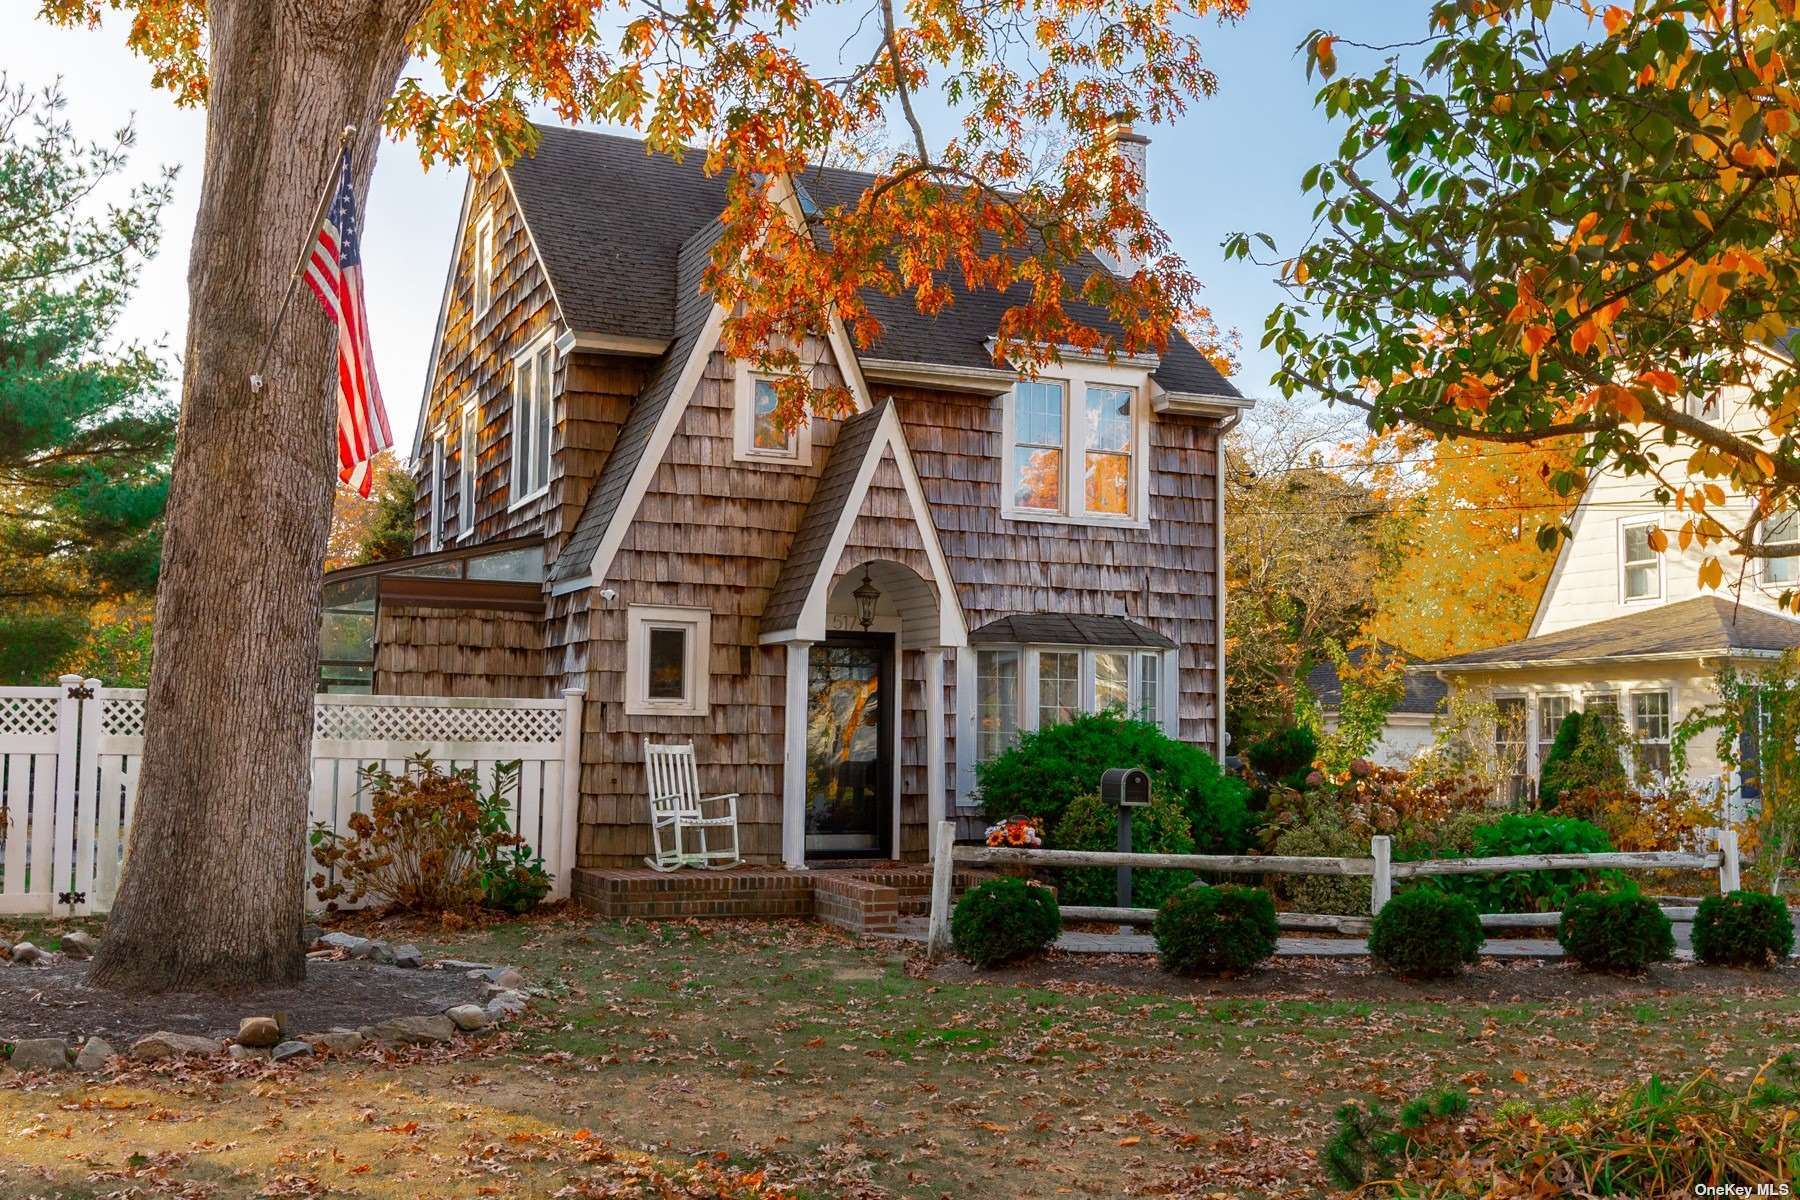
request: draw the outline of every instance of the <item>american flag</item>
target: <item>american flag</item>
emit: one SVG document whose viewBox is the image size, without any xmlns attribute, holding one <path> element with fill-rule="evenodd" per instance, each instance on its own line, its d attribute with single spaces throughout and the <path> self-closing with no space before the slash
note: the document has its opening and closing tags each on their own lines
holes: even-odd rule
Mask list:
<svg viewBox="0 0 1800 1200">
<path fill-rule="evenodd" d="M 337 326 L 337 368 L 338 454 L 341 480 L 354 485 L 365 498 L 371 493 L 371 459 L 392 445 L 392 437 L 375 374 L 368 330 L 349 149 L 343 151 L 338 189 L 324 216 L 305 271 L 306 282 Z"/>
</svg>

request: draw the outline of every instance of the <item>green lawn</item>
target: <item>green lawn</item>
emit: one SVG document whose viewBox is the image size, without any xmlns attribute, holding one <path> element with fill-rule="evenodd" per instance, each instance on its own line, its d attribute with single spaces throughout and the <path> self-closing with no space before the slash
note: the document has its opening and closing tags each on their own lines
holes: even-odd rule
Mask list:
<svg viewBox="0 0 1800 1200">
<path fill-rule="evenodd" d="M 223 1176 L 219 1154 L 193 1154 L 169 1178 L 210 1184 L 218 1195 L 252 1195 L 285 1167 L 326 1189 L 292 1195 L 551 1195 L 553 1152 L 584 1128 L 596 1145 L 759 1166 L 805 1195 L 942 1197 L 1306 1194 L 1323 1185 L 1312 1159 L 1342 1098 L 1371 1094 L 1397 1098 L 1454 1082 L 1478 1091 L 1477 1104 L 1508 1095 L 1555 1096 L 1646 1073 L 1753 1067 L 1777 1046 L 1800 1043 L 1800 1001 L 1794 973 L 1716 977 L 1703 989 L 1608 985 L 1605 999 L 1584 999 L 1579 985 L 1542 1001 L 1357 996 L 1359 965 L 1283 971 L 1279 990 L 1258 996 L 1254 980 L 1209 991 L 1170 986 L 1151 966 L 1057 959 L 1026 982 L 989 981 L 960 968 L 934 977 L 900 948 L 802 924 L 623 924 L 557 918 L 443 935 L 410 931 L 428 952 L 519 964 L 556 991 L 511 1047 L 478 1059 L 403 1069 L 357 1062 L 282 1073 L 281 1081 L 137 1079 L 124 1086 L 67 1085 L 53 1092 L 0 1091 L 0 1133 L 31 1167 L 0 1167 L 0 1194 L 19 1194 L 7 1171 L 44 1170 L 72 1184 L 69 1151 L 120 1164 L 128 1155 L 235 1142 Z M 471 1167 L 476 1144 L 499 1146 L 492 1169 Z M 139 1106 L 111 1115 L 98 1101 L 116 1091 Z M 178 1123 L 143 1119 L 158 1103 L 182 1113 Z M 421 1158 L 463 1173 L 420 1174 Z M 412 1120 L 423 1126 L 407 1135 L 375 1133 Z M 351 1147 L 344 1163 L 323 1153 L 332 1144 Z M 282 1124 L 256 1137 L 247 1132 L 271 1118 Z M 67 1124 L 74 1141 L 44 1134 Z"/>
</svg>

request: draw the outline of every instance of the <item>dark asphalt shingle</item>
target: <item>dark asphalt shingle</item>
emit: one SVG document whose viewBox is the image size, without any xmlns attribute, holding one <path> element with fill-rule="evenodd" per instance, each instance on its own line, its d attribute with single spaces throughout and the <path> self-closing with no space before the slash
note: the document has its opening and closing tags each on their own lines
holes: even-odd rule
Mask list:
<svg viewBox="0 0 1800 1200">
<path fill-rule="evenodd" d="M 1173 640 L 1145 626 L 1122 617 L 1050 613 L 1033 613 L 998 618 L 969 633 L 971 644 L 1069 645 L 1088 646 L 1136 647 L 1152 649 L 1173 649 L 1177 645 Z"/>
<path fill-rule="evenodd" d="M 1433 670 L 1456 670 L 1498 666 L 1635 657 L 1673 657 L 1736 651 L 1774 653 L 1800 646 L 1800 622 L 1722 597 L 1709 595 L 1441 660 L 1428 665 Z"/>
</svg>

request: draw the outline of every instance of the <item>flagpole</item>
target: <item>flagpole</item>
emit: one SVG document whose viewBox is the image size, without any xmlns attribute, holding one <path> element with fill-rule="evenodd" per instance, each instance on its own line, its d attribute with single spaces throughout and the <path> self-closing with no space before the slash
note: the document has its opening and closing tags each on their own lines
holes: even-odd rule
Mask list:
<svg viewBox="0 0 1800 1200">
<path fill-rule="evenodd" d="M 269 334 L 259 357 L 257 369 L 248 377 L 252 392 L 261 392 L 264 385 L 264 374 L 272 347 L 296 289 L 314 252 L 317 235 L 337 190 L 336 167 L 343 152 L 356 132 L 356 126 L 352 124 L 343 128 L 335 152 L 329 157 L 324 185 L 311 223 L 303 240 L 300 252 Z"/>
</svg>

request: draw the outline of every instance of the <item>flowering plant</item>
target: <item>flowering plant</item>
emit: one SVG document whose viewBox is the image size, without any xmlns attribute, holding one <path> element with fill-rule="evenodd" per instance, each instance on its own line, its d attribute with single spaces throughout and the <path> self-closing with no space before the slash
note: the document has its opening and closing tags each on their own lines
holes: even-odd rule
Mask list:
<svg viewBox="0 0 1800 1200">
<path fill-rule="evenodd" d="M 1041 829 L 1037 819 L 1020 816 L 1014 816 L 991 826 L 986 830 L 985 839 L 987 845 L 993 847 L 1041 847 L 1043 843 Z"/>
</svg>

